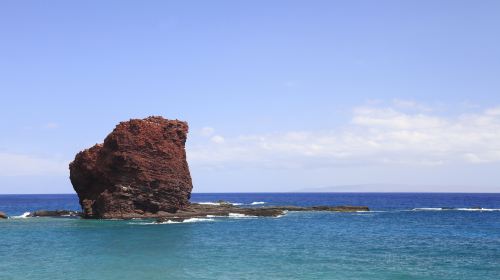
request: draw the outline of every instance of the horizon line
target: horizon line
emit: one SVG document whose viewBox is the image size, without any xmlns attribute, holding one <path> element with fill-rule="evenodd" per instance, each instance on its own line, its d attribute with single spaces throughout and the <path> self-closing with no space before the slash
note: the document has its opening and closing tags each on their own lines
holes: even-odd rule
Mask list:
<svg viewBox="0 0 500 280">
<path fill-rule="evenodd" d="M 437 192 L 428 191 L 424 191 L 420 192 L 416 191 L 327 191 L 323 192 L 317 191 L 286 191 L 282 192 L 192 192 L 192 194 L 333 194 L 337 193 L 342 194 L 342 193 L 349 194 L 500 194 L 500 190 L 499 192 L 452 192 L 454 191 L 447 192 L 443 192 L 435 191 Z M 0 193 L 0 195 L 77 195 L 77 193 Z"/>
</svg>

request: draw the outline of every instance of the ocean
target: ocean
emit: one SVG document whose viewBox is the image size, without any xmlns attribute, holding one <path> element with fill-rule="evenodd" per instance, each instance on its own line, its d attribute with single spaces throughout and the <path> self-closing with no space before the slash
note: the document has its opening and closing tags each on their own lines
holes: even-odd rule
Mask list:
<svg viewBox="0 0 500 280">
<path fill-rule="evenodd" d="M 202 194 L 194 193 L 191 201 L 210 203 L 220 199 L 250 207 L 277 205 L 367 205 L 372 212 L 342 213 L 320 212 L 290 212 L 279 218 L 242 217 L 191 219 L 181 223 L 155 224 L 147 220 L 84 220 L 73 218 L 23 218 L 23 213 L 39 209 L 61 209 L 80 210 L 76 195 L 0 195 L 0 210 L 9 214 L 11 218 L 0 221 L 0 280 L 34 279 L 38 280 L 79 279 L 355 279 L 500 279 L 500 194 L 402 193 L 227 193 Z"/>
</svg>

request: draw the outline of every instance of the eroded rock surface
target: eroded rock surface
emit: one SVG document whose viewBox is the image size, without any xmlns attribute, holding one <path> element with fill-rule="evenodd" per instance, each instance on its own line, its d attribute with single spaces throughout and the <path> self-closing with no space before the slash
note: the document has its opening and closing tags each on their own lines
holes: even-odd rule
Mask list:
<svg viewBox="0 0 500 280">
<path fill-rule="evenodd" d="M 3 213 L 5 212 L 0 212 L 0 219 L 7 219 L 8 218 L 7 214 Z"/>
<path fill-rule="evenodd" d="M 166 213 L 173 213 L 188 207 L 192 186 L 191 177 L 186 159 L 185 146 L 188 130 L 188 126 L 186 122 L 175 120 L 169 120 L 156 116 L 143 119 L 134 119 L 118 124 L 114 130 L 106 137 L 103 144 L 98 144 L 77 154 L 74 161 L 70 165 L 70 178 L 73 186 L 79 197 L 79 201 L 85 218 L 142 218 L 162 216 Z"/>
</svg>

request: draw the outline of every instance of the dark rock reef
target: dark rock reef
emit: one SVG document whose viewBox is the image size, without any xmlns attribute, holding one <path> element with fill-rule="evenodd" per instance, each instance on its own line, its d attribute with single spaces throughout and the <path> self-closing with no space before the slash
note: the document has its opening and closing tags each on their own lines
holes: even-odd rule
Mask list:
<svg viewBox="0 0 500 280">
<path fill-rule="evenodd" d="M 74 161 L 70 165 L 70 179 L 73 186 L 78 195 L 84 218 L 144 218 L 159 217 L 185 209 L 190 205 L 189 201 L 192 188 L 192 182 L 186 158 L 185 147 L 188 130 L 188 123 L 177 120 L 168 120 L 158 116 L 154 116 L 143 119 L 134 119 L 118 124 L 114 130 L 106 137 L 103 144 L 98 144 L 77 154 Z"/>
<path fill-rule="evenodd" d="M 251 207 L 239 207 L 227 202 L 219 202 L 215 205 L 211 205 L 193 203 L 190 207 L 179 211 L 175 213 L 169 213 L 159 217 L 156 222 L 175 221 L 182 221 L 189 218 L 201 218 L 209 216 L 219 216 L 221 217 L 235 215 L 240 215 L 260 217 L 277 217 L 283 215 L 288 211 L 317 211 L 340 212 L 348 212 L 369 211 L 369 208 L 365 206 L 315 206 L 309 207 L 287 206 Z"/>
<path fill-rule="evenodd" d="M 174 221 L 182 221 L 191 218 L 203 218 L 208 216 L 221 217 L 243 215 L 257 217 L 277 217 L 283 215 L 289 211 L 315 211 L 338 212 L 360 212 L 370 211 L 368 207 L 364 206 L 314 206 L 310 207 L 290 206 L 247 207 L 240 207 L 224 201 L 219 201 L 214 204 L 205 204 L 193 203 L 189 206 L 174 213 L 164 212 L 159 212 L 155 214 L 148 214 L 140 218 L 156 218 L 157 222 Z M 38 210 L 31 213 L 28 217 L 86 217 L 83 213 L 77 211 L 67 210 Z M 139 218 L 139 217 L 124 216 L 123 219 Z"/>
<path fill-rule="evenodd" d="M 81 212 L 68 210 L 39 210 L 32 212 L 27 216 L 30 217 L 79 217 L 83 214 Z"/>
<path fill-rule="evenodd" d="M 0 219 L 7 219 L 8 217 L 5 213 L 0 211 Z"/>
<path fill-rule="evenodd" d="M 241 215 L 257 217 L 277 217 L 283 215 L 289 211 L 315 211 L 338 212 L 360 212 L 370 211 L 368 207 L 364 206 L 314 206 L 310 207 L 290 206 L 245 207 L 239 207 L 225 201 L 219 201 L 214 204 L 205 204 L 193 203 L 189 206 L 174 213 L 163 212 L 159 212 L 154 215 L 150 214 L 140 218 L 156 218 L 157 222 L 174 221 L 182 222 L 183 220 L 191 218 L 203 218 L 212 216 L 217 217 L 224 217 Z M 28 217 L 49 217 L 56 218 L 58 217 L 73 218 L 86 217 L 82 212 L 70 210 L 38 210 L 29 214 Z M 123 219 L 139 218 L 135 216 L 133 217 L 123 217 Z M 2 212 L 0 212 L 0 218 L 2 218 Z M 4 214 L 4 218 L 8 217 Z"/>
</svg>

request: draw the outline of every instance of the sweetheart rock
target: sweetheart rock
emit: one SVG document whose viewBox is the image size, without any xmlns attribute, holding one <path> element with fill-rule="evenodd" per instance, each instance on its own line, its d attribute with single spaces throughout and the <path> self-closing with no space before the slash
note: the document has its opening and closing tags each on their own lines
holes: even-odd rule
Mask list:
<svg viewBox="0 0 500 280">
<path fill-rule="evenodd" d="M 188 130 L 188 123 L 177 120 L 167 120 L 160 116 L 153 116 L 143 119 L 132 119 L 128 121 L 119 123 L 113 131 L 105 138 L 104 143 L 96 145 L 77 154 L 74 161 L 70 165 L 70 179 L 74 189 L 78 195 L 84 218 L 100 218 L 109 219 L 133 217 L 147 217 L 156 216 L 160 213 L 172 213 L 188 207 L 192 189 L 192 182 L 186 157 L 185 146 Z"/>
</svg>

